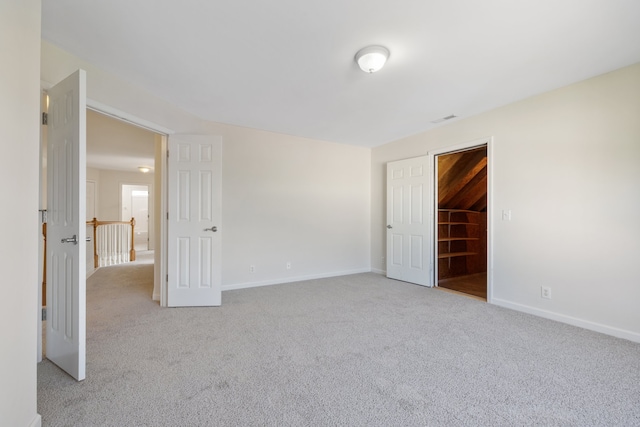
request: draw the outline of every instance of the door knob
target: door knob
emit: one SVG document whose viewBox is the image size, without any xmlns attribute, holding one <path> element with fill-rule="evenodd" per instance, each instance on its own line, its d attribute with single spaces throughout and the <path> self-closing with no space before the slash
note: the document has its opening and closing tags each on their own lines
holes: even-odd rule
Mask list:
<svg viewBox="0 0 640 427">
<path fill-rule="evenodd" d="M 391 225 L 387 225 L 388 230 L 389 229 L 392 229 L 392 226 Z"/>
<path fill-rule="evenodd" d="M 74 235 L 70 238 L 65 238 L 61 239 L 61 243 L 69 243 L 78 244 L 78 242 L 77 235 Z"/>
<path fill-rule="evenodd" d="M 217 232 L 217 227 L 215 226 L 213 226 L 209 228 L 205 228 L 204 231 L 208 231 Z"/>
</svg>

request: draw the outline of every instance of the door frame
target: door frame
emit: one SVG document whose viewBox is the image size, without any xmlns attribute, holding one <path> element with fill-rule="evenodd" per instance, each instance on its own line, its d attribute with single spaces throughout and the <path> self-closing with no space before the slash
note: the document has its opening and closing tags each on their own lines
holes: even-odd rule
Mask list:
<svg viewBox="0 0 640 427">
<path fill-rule="evenodd" d="M 438 287 L 437 228 L 436 224 L 438 216 L 438 188 L 437 190 L 438 181 L 437 177 L 438 171 L 436 157 L 440 155 L 465 151 L 482 146 L 486 146 L 487 150 L 487 302 L 492 304 L 493 296 L 493 183 L 493 137 L 490 136 L 463 143 L 432 150 L 428 152 L 429 162 L 432 172 L 432 184 L 429 189 L 429 199 L 431 203 L 429 207 L 430 213 L 430 228 L 429 237 L 431 241 L 433 268 L 430 273 L 431 274 L 430 281 L 434 287 Z"/>
<path fill-rule="evenodd" d="M 161 279 L 167 275 L 167 233 L 166 222 L 161 219 L 167 217 L 168 190 L 167 181 L 167 167 L 168 163 L 167 158 L 168 149 L 167 140 L 169 136 L 175 133 L 173 130 L 94 100 L 87 97 L 87 108 L 99 113 L 150 131 L 162 136 L 161 137 L 160 148 L 161 165 L 156 164 L 154 172 L 157 177 L 158 171 L 160 176 L 160 188 L 154 188 L 154 192 L 158 190 L 159 200 L 153 204 L 160 203 L 160 211 L 158 216 L 154 221 L 161 221 L 160 234 L 156 236 L 154 258 L 154 289 L 160 289 L 160 295 L 153 294 L 153 300 L 159 297 L 161 306 L 166 308 L 166 281 Z"/>
</svg>

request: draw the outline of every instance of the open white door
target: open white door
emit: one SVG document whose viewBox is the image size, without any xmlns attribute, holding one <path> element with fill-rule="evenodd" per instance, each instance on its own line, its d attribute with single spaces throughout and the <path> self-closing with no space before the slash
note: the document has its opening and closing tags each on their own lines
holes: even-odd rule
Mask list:
<svg viewBox="0 0 640 427">
<path fill-rule="evenodd" d="M 219 306 L 221 302 L 221 165 L 222 144 L 220 136 L 178 136 L 172 135 L 169 139 L 168 184 L 168 272 L 167 305 L 171 307 L 186 306 Z"/>
<path fill-rule="evenodd" d="M 86 199 L 86 72 L 79 70 L 49 90 L 49 98 L 47 157 L 47 308 L 46 357 L 80 382 L 85 378 L 86 320 L 86 228 L 85 223 Z"/>
<path fill-rule="evenodd" d="M 430 268 L 431 252 L 429 236 L 429 215 L 428 202 L 430 174 L 429 169 L 428 156 L 415 158 L 387 163 L 387 277 L 426 286 L 432 286 L 429 272 Z"/>
</svg>

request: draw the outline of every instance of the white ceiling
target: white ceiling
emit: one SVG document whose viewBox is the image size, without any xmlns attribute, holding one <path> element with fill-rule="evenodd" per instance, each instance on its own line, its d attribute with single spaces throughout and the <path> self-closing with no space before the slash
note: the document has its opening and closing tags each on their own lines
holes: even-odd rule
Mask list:
<svg viewBox="0 0 640 427">
<path fill-rule="evenodd" d="M 154 170 L 155 140 L 155 133 L 87 109 L 87 139 L 86 164 L 89 168 L 124 171 L 140 173 L 138 167 L 149 167 Z"/>
<path fill-rule="evenodd" d="M 213 121 L 342 143 L 375 146 L 433 128 L 431 121 L 452 114 L 465 117 L 640 61 L 640 0 L 333 0 L 311 1 L 289 0 L 210 0 L 111 0 L 107 1 L 59 0 L 42 2 L 42 37 L 79 57 L 153 93 L 202 118 Z M 373 44 L 385 45 L 392 53 L 386 66 L 380 72 L 368 75 L 360 71 L 352 58 L 360 48 Z"/>
</svg>

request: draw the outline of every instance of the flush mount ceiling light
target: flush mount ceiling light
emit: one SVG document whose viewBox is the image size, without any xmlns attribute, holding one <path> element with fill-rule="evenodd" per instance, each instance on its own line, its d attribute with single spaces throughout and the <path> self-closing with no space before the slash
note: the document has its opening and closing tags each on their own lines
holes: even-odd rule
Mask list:
<svg viewBox="0 0 640 427">
<path fill-rule="evenodd" d="M 151 172 L 149 171 L 152 170 L 148 167 L 142 166 L 138 168 L 140 172 L 145 173 Z"/>
<path fill-rule="evenodd" d="M 380 70 L 386 62 L 390 54 L 388 49 L 382 46 L 368 46 L 358 51 L 355 56 L 355 60 L 363 71 L 369 73 L 373 73 Z"/>
</svg>

